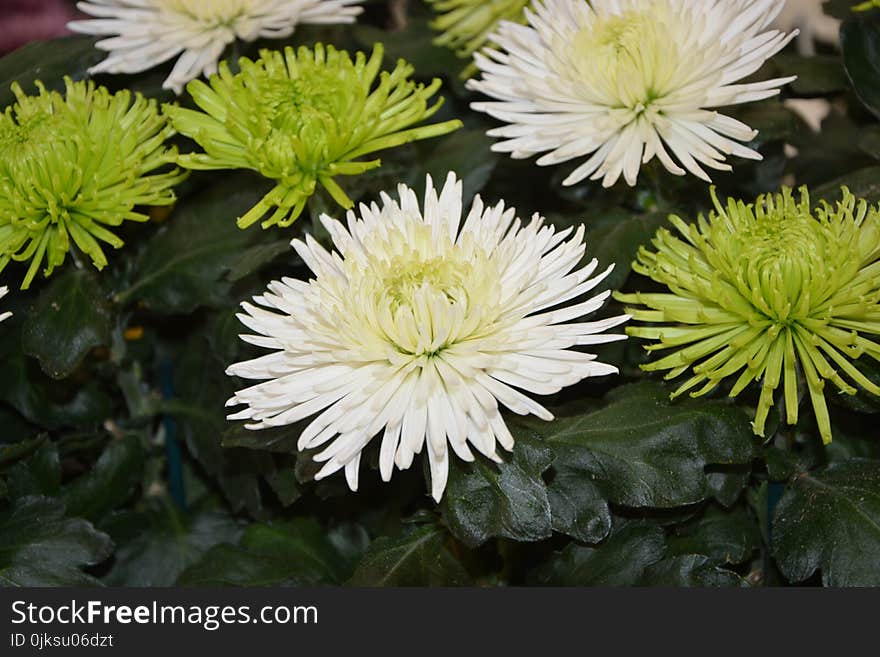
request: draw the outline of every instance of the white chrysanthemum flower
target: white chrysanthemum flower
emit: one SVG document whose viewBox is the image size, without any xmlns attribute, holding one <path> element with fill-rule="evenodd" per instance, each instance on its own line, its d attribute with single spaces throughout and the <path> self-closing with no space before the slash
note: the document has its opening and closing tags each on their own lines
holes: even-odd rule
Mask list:
<svg viewBox="0 0 880 657">
<path fill-rule="evenodd" d="M 344 468 L 349 487 L 356 491 L 361 451 L 382 431 L 379 463 L 382 480 L 389 481 L 394 467 L 407 469 L 426 444 L 434 499 L 441 499 L 447 481 L 449 448 L 464 461 L 473 461 L 472 449 L 498 462 L 497 445 L 512 450 L 514 440 L 500 413 L 499 403 L 516 413 L 552 420 L 551 413 L 520 391 L 547 396 L 586 377 L 613 374 L 617 369 L 571 347 L 604 343 L 626 338 L 602 333 L 628 320 L 628 315 L 592 322 L 571 322 L 600 308 L 610 293 L 579 300 L 602 281 L 612 268 L 592 278 L 598 261 L 579 267 L 585 251 L 584 229 L 557 231 L 536 214 L 526 226 L 502 203 L 486 209 L 478 196 L 462 225 L 462 183 L 451 173 L 438 197 L 429 176 L 423 211 L 414 191 L 400 184 L 398 202 L 383 194 L 381 208 L 376 203 L 348 213 L 347 226 L 323 214 L 321 218 L 338 252 L 330 253 L 310 237 L 291 243 L 316 276 L 309 283 L 288 278 L 271 283 L 267 293 L 254 299 L 257 305 L 244 303 L 240 320 L 258 335 L 242 335 L 243 340 L 276 352 L 229 367 L 227 374 L 266 381 L 237 393 L 227 404 L 248 406 L 228 419 L 252 421 L 246 427 L 256 429 L 290 424 L 318 414 L 301 434 L 298 445 L 301 450 L 326 446 L 314 459 L 324 463 L 317 480 Z"/>
<path fill-rule="evenodd" d="M 4 313 L 0 313 L 0 322 L 1 322 L 10 317 L 13 314 L 10 312 L 6 312 Z M 0 288 L 0 300 L 8 293 L 8 289 L 5 285 Z"/>
<path fill-rule="evenodd" d="M 761 160 L 760 154 L 738 142 L 752 141 L 757 132 L 712 108 L 760 100 L 775 95 L 791 78 L 736 84 L 756 71 L 795 36 L 767 28 L 785 3 L 776 0 L 593 0 L 536 0 L 526 12 L 529 26 L 504 21 L 491 39 L 502 49 L 487 48 L 474 56 L 483 77 L 469 81 L 467 86 L 499 101 L 477 102 L 471 106 L 509 124 L 491 131 L 488 135 L 504 138 L 493 149 L 522 159 L 545 152 L 536 163 L 550 165 L 588 156 L 563 182 L 571 186 L 589 177 L 609 187 L 622 177 L 634 186 L 641 165 L 657 157 L 672 174 L 683 175 L 688 171 L 706 181 L 711 181 L 704 169 L 729 170 L 727 155 Z"/>
<path fill-rule="evenodd" d="M 173 70 L 162 86 L 180 94 L 186 83 L 200 75 L 209 76 L 216 72 L 218 62 L 225 48 L 236 40 L 253 41 L 259 38 L 284 38 L 292 34 L 298 24 L 352 23 L 362 10 L 359 4 L 364 0 L 90 0 L 78 3 L 79 10 L 96 18 L 70 22 L 67 27 L 76 32 L 111 37 L 97 42 L 97 47 L 110 53 L 106 59 L 90 69 L 90 73 L 136 73 L 144 71 L 179 56 Z"/>
</svg>

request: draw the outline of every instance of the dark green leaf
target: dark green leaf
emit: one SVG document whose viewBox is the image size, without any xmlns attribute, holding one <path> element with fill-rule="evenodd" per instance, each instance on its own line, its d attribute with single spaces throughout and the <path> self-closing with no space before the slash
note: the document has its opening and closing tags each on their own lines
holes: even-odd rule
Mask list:
<svg viewBox="0 0 880 657">
<path fill-rule="evenodd" d="M 748 584 L 736 573 L 713 565 L 708 558 L 702 555 L 685 554 L 671 557 L 651 565 L 646 570 L 639 584 L 643 586 L 683 587 L 715 588 L 724 587 L 744 587 Z"/>
<path fill-rule="evenodd" d="M 880 460 L 880 441 L 877 437 L 876 430 L 876 418 L 869 416 L 843 416 L 835 414 L 837 421 L 832 420 L 834 431 L 833 441 L 829 444 L 822 446 L 822 454 L 828 463 L 844 461 L 857 458 Z"/>
<path fill-rule="evenodd" d="M 116 586 L 172 586 L 184 570 L 199 560 L 211 547 L 223 543 L 236 543 L 241 534 L 241 528 L 232 518 L 216 511 L 200 511 L 186 516 L 167 501 L 163 510 L 148 514 L 143 520 L 143 532 L 132 540 L 118 547 L 113 568 L 106 578 L 106 584 Z"/>
<path fill-rule="evenodd" d="M 20 313 L 3 323 L 3 329 L 0 333 L 0 361 L 3 367 L 3 373 L 0 377 L 0 402 L 4 402 L 34 426 L 53 430 L 77 425 L 103 423 L 112 411 L 112 401 L 97 382 L 91 379 L 55 381 L 46 376 L 35 361 L 22 353 L 18 319 L 25 313 Z M 11 428 L 7 422 L 7 431 Z"/>
<path fill-rule="evenodd" d="M 31 361 L 38 377 L 29 369 L 28 358 L 20 352 L 5 355 L 0 348 L 0 357 L 4 370 L 0 382 L 0 401 L 6 402 L 33 424 L 48 429 L 55 429 L 83 424 L 95 424 L 103 422 L 112 413 L 112 401 L 96 383 L 90 382 L 84 385 L 69 384 L 53 386 L 51 382 L 40 380 L 39 371 L 35 362 Z"/>
<path fill-rule="evenodd" d="M 321 526 L 313 519 L 300 518 L 270 525 L 258 524 L 249 527 L 241 540 L 241 545 L 249 551 L 262 554 L 268 558 L 295 563 L 287 567 L 299 569 L 299 573 L 314 581 L 337 582 L 345 578 L 347 574 L 344 561 L 327 539 Z"/>
<path fill-rule="evenodd" d="M 751 467 L 746 465 L 731 468 L 714 470 L 708 469 L 707 474 L 707 482 L 709 490 L 713 498 L 725 507 L 729 507 L 735 504 L 750 481 L 751 475 Z"/>
<path fill-rule="evenodd" d="M 301 489 L 296 476 L 294 468 L 289 468 L 276 470 L 266 475 L 266 481 L 278 497 L 283 506 L 289 506 L 295 502 L 301 495 Z"/>
<path fill-rule="evenodd" d="M 729 113 L 735 118 L 747 124 L 760 133 L 751 146 L 765 144 L 772 141 L 785 139 L 795 132 L 798 124 L 793 113 L 786 108 L 777 97 L 758 102 L 742 105 L 732 108 Z"/>
<path fill-rule="evenodd" d="M 34 93 L 33 81 L 41 79 L 49 89 L 63 89 L 63 76 L 71 76 L 75 81 L 87 77 L 87 69 L 100 61 L 105 55 L 94 47 L 94 38 L 77 36 L 47 41 L 33 42 L 0 59 L 0 110 L 11 104 L 16 100 L 10 89 L 11 82 L 19 81 L 26 93 Z"/>
<path fill-rule="evenodd" d="M 288 426 L 256 431 L 244 428 L 243 423 L 230 423 L 221 435 L 221 445 L 225 448 L 240 447 L 255 450 L 262 450 L 286 454 L 294 454 L 298 453 L 297 444 L 300 433 L 295 426 Z"/>
<path fill-rule="evenodd" d="M 425 526 L 399 538 L 380 537 L 370 546 L 357 568 L 349 583 L 356 586 L 449 586 L 468 585 L 472 579 L 447 546 L 445 533 L 437 527 Z"/>
<path fill-rule="evenodd" d="M 776 68 L 780 77 L 796 75 L 797 79 L 791 83 L 791 88 L 796 94 L 806 96 L 815 96 L 838 92 L 847 88 L 848 83 L 844 68 L 839 57 L 835 55 L 818 55 L 807 57 L 790 53 L 781 53 L 770 61 Z"/>
<path fill-rule="evenodd" d="M 66 517 L 64 507 L 60 501 L 43 497 L 26 497 L 17 501 L 11 510 L 0 514 L 0 574 L 0 586 L 98 586 L 98 581 L 81 571 L 81 567 L 95 565 L 105 560 L 111 554 L 112 542 L 108 536 L 98 531 L 85 520 Z"/>
<path fill-rule="evenodd" d="M 218 372 L 223 371 L 228 364 L 247 358 L 249 354 L 243 354 L 244 342 L 238 337 L 246 329 L 237 316 L 240 309 L 237 305 L 234 309 L 224 309 L 217 312 L 210 318 L 206 333 L 207 341 L 211 354 L 214 358 Z M 232 389 L 231 385 L 223 390 Z"/>
<path fill-rule="evenodd" d="M 875 414 L 880 412 L 880 397 L 864 389 L 859 387 L 854 395 L 845 394 L 832 396 L 828 399 L 835 405 L 856 411 L 861 414 Z M 865 377 L 874 384 L 880 384 L 880 362 L 868 357 L 861 357 L 857 362 L 858 368 Z M 880 201 L 880 185 L 877 185 L 877 197 Z M 876 175 L 880 176 L 880 167 L 876 167 Z M 835 427 L 835 440 L 837 432 L 837 427 Z"/>
<path fill-rule="evenodd" d="M 867 127 L 863 130 L 859 144 L 860 149 L 865 153 L 877 159 L 880 159 L 880 126 L 876 125 Z"/>
<path fill-rule="evenodd" d="M 63 494 L 69 513 L 87 518 L 95 522 L 99 521 L 106 513 L 124 504 L 140 481 L 144 463 L 144 450 L 138 438 L 132 434 L 110 442 L 90 471 L 80 476 L 66 487 Z"/>
<path fill-rule="evenodd" d="M 360 524 L 347 522 L 335 526 L 327 532 L 327 539 L 346 562 L 346 567 L 352 570 L 359 561 L 369 546 L 370 538 L 365 528 Z"/>
<path fill-rule="evenodd" d="M 0 401 L 0 427 L 4 428 L 0 436 L 0 473 L 8 465 L 26 456 L 35 450 L 40 442 L 34 442 L 30 448 L 26 447 L 20 452 L 16 445 L 26 444 L 39 439 L 38 428 L 27 420 L 11 406 Z"/>
<path fill-rule="evenodd" d="M 231 287 L 229 273 L 240 275 L 259 266 L 254 257 L 270 259 L 278 254 L 275 248 L 248 250 L 256 245 L 277 242 L 277 236 L 258 227 L 243 231 L 237 227 L 236 220 L 258 201 L 265 192 L 265 185 L 251 174 L 233 173 L 195 197 L 185 201 L 172 214 L 167 224 L 150 242 L 142 254 L 135 260 L 133 277 L 127 288 L 117 293 L 116 300 L 121 303 L 139 301 L 154 311 L 162 313 L 189 313 L 201 306 L 216 306 L 228 303 Z"/>
<path fill-rule="evenodd" d="M 841 29 L 841 45 L 846 72 L 858 96 L 868 109 L 880 119 L 880 23 L 852 19 L 845 21 Z"/>
<path fill-rule="evenodd" d="M 788 480 L 796 475 L 804 472 L 809 468 L 808 464 L 804 464 L 795 452 L 790 449 L 782 449 L 772 445 L 762 448 L 763 459 L 766 465 L 768 475 L 771 481 L 778 482 Z"/>
<path fill-rule="evenodd" d="M 47 434 L 42 434 L 30 439 L 0 445 L 0 470 L 28 457 L 38 450 L 40 446 L 44 444 L 48 438 Z"/>
<path fill-rule="evenodd" d="M 831 199 L 817 191 L 820 187 L 824 190 L 829 182 L 838 177 L 836 184 L 832 184 L 829 195 L 839 199 L 841 183 L 846 184 L 847 175 L 860 169 L 876 165 L 876 160 L 865 153 L 862 147 L 862 135 L 865 129 L 852 117 L 832 111 L 822 122 L 821 132 L 817 134 L 809 130 L 802 130 L 787 141 L 797 150 L 797 156 L 786 164 L 786 169 L 793 174 L 798 185 L 805 184 L 810 186 L 811 196 L 815 201 L 823 197 Z"/>
<path fill-rule="evenodd" d="M 453 534 L 469 546 L 479 545 L 491 537 L 502 537 L 520 541 L 535 541 L 551 536 L 551 523 L 550 506 L 542 474 L 553 460 L 553 452 L 541 443 L 527 438 L 518 440 L 512 454 L 504 454 L 502 464 L 495 464 L 481 457 L 470 465 L 455 459 L 450 465 L 449 479 L 443 502 L 444 516 Z"/>
<path fill-rule="evenodd" d="M 656 526 L 632 523 L 616 529 L 607 540 L 595 547 L 588 547 L 572 544 L 556 555 L 536 572 L 535 579 L 538 584 L 556 586 L 633 586 L 641 580 L 647 567 L 663 558 L 665 550 L 663 529 Z"/>
<path fill-rule="evenodd" d="M 210 342 L 197 332 L 177 361 L 175 375 L 175 391 L 179 398 L 163 404 L 163 409 L 177 419 L 188 450 L 210 476 L 216 479 L 233 510 L 237 511 L 246 508 L 253 516 L 258 516 L 262 508 L 262 499 L 259 476 L 275 472 L 271 455 L 260 451 L 224 448 L 220 441 L 223 431 L 230 427 L 225 418 L 225 402 L 234 390 L 234 381 L 223 374 L 224 365 L 211 353 Z"/>
<path fill-rule="evenodd" d="M 240 254 L 238 258 L 232 260 L 227 275 L 229 281 L 237 281 L 253 273 L 282 254 L 291 252 L 290 240 L 278 240 L 254 245 Z"/>
<path fill-rule="evenodd" d="M 486 135 L 484 129 L 460 129 L 441 140 L 424 142 L 419 148 L 424 154 L 425 170 L 432 176 L 435 187 L 439 188 L 443 185 L 449 172 L 455 172 L 463 185 L 463 202 L 466 209 L 471 199 L 485 187 L 498 161 L 498 156 L 490 150 L 494 140 Z M 420 169 L 417 174 L 420 179 L 412 181 L 415 189 L 424 189 L 424 174 Z M 488 202 L 495 203 L 493 199 L 487 199 Z"/>
<path fill-rule="evenodd" d="M 92 348 L 109 344 L 112 326 L 112 315 L 95 273 L 88 269 L 69 269 L 63 274 L 53 279 L 40 295 L 34 307 L 25 320 L 22 337 L 23 349 L 25 353 L 38 359 L 44 372 L 55 379 L 64 379 L 77 368 Z"/>
<path fill-rule="evenodd" d="M 271 525 L 251 525 L 245 532 L 239 546 L 221 545 L 215 546 L 181 575 L 177 585 L 196 586 L 252 586 L 307 585 L 341 583 L 347 575 L 345 561 L 328 540 L 322 528 L 312 519 L 296 519 Z"/>
<path fill-rule="evenodd" d="M 825 586 L 880 586 L 880 467 L 880 460 L 854 459 L 833 464 L 814 472 L 801 474 L 790 482 L 775 512 L 772 528 L 773 554 L 782 573 L 793 583 L 808 579 L 819 568 Z"/>
<path fill-rule="evenodd" d="M 180 586 L 293 586 L 302 584 L 297 578 L 289 575 L 283 565 L 265 559 L 262 555 L 254 554 L 243 548 L 225 543 L 214 546 L 202 555 L 200 559 L 188 567 L 182 572 L 175 585 Z"/>
<path fill-rule="evenodd" d="M 830 181 L 811 190 L 811 201 L 825 200 L 833 204 L 842 197 L 841 187 L 846 186 L 858 198 L 863 198 L 874 204 L 880 201 L 880 166 L 875 166 L 856 171 Z"/>
<path fill-rule="evenodd" d="M 739 564 L 747 560 L 760 546 L 761 538 L 757 520 L 743 507 L 728 511 L 710 507 L 702 516 L 678 529 L 676 534 L 667 539 L 671 555 L 704 555 L 714 564 Z"/>
<path fill-rule="evenodd" d="M 372 48 L 374 43 L 381 42 L 386 48 L 386 64 L 400 58 L 407 60 L 420 76 L 448 76 L 451 71 L 456 71 L 462 67 L 462 62 L 450 49 L 432 45 L 431 41 L 437 35 L 429 27 L 425 18 L 416 18 L 410 22 L 406 30 L 392 33 L 366 24 L 359 24 L 353 28 L 352 32 L 355 39 L 363 48 Z"/>
<path fill-rule="evenodd" d="M 606 408 L 586 414 L 576 414 L 578 406 L 573 404 L 558 411 L 556 421 L 544 424 L 529 422 L 533 431 L 540 434 L 557 455 L 554 467 L 560 474 L 552 483 L 551 489 L 569 497 L 578 497 L 578 480 L 588 480 L 599 489 L 605 499 L 624 506 L 669 508 L 700 502 L 710 493 L 706 470 L 707 466 L 750 463 L 753 449 L 748 420 L 738 408 L 724 401 L 708 400 L 687 400 L 669 401 L 667 388 L 650 381 L 618 388 L 608 396 Z"/>
<path fill-rule="evenodd" d="M 654 212 L 612 220 L 588 231 L 586 236 L 590 256 L 598 259 L 600 271 L 614 263 L 615 269 L 603 283 L 603 288 L 617 289 L 623 286 L 631 271 L 631 266 L 640 246 L 649 243 L 659 228 L 669 225 L 667 212 Z"/>
<path fill-rule="evenodd" d="M 61 489 L 61 470 L 57 446 L 52 442 L 42 437 L 41 446 L 27 460 L 16 463 L 6 472 L 6 481 L 11 497 L 38 496 L 54 497 L 58 495 Z M 80 515 L 72 511 L 71 515 Z"/>
<path fill-rule="evenodd" d="M 611 528 L 611 515 L 606 501 L 598 487 L 580 472 L 563 466 L 555 474 L 547 490 L 551 509 L 553 530 L 567 534 L 580 541 L 590 543 L 598 543 L 607 536 Z"/>
</svg>

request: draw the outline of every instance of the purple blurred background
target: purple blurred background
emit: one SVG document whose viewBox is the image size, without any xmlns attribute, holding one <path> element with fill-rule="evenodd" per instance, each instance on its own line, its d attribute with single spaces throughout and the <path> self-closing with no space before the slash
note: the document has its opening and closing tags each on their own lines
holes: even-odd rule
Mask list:
<svg viewBox="0 0 880 657">
<path fill-rule="evenodd" d="M 74 3 L 67 0 L 0 0 L 0 55 L 13 51 L 31 41 L 51 38 L 69 33 L 65 27 L 67 22 L 76 16 Z"/>
</svg>

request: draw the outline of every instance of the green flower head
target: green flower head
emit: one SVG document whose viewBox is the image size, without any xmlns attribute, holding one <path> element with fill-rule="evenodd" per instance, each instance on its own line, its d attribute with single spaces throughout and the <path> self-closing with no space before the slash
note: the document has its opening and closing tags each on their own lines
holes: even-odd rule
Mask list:
<svg viewBox="0 0 880 657">
<path fill-rule="evenodd" d="M 64 261 L 72 243 L 100 269 L 108 263 L 101 242 L 118 249 L 124 242 L 107 227 L 119 226 L 124 220 L 147 221 L 149 216 L 133 211 L 136 206 L 170 205 L 176 200 L 172 188 L 185 176 L 181 171 L 167 166 L 175 162 L 178 153 L 164 144 L 173 131 L 155 103 L 125 90 L 114 95 L 91 82 L 74 82 L 67 77 L 65 94 L 47 90 L 38 80 L 38 96 L 27 96 L 16 82 L 11 86 L 17 102 L 0 115 L 0 272 L 12 261 L 31 261 L 21 287 L 28 288 L 45 260 L 45 277 Z"/>
<path fill-rule="evenodd" d="M 798 422 L 798 376 L 805 380 L 823 441 L 831 442 L 831 426 L 823 392 L 827 380 L 843 393 L 855 394 L 853 383 L 878 396 L 880 389 L 858 370 L 854 361 L 864 354 L 880 361 L 880 345 L 871 338 L 880 334 L 880 211 L 857 199 L 844 187 L 842 200 L 835 207 L 824 201 L 813 210 L 806 188 L 801 190 L 798 201 L 788 188 L 777 195 L 760 196 L 753 205 L 731 199 L 724 207 L 712 191 L 715 210 L 692 226 L 677 217 L 670 217 L 679 235 L 662 228 L 652 242 L 657 251 L 641 248 L 634 270 L 669 288 L 670 293 L 618 294 L 618 300 L 638 306 L 628 311 L 646 326 L 629 327 L 627 334 L 654 341 L 647 350 L 672 352 L 643 367 L 649 371 L 668 370 L 667 380 L 691 370 L 692 376 L 678 388 L 673 397 L 688 391 L 695 397 L 711 392 L 725 378 L 736 376 L 729 396 L 737 396 L 750 382 L 761 379 L 762 389 L 753 428 L 761 436 L 777 389 L 782 383 L 788 424 Z"/>
<path fill-rule="evenodd" d="M 347 52 L 318 44 L 313 48 L 286 48 L 284 52 L 261 51 L 259 60 L 240 59 L 240 72 L 234 75 L 224 61 L 209 85 L 197 80 L 186 86 L 201 111 L 170 106 L 165 109 L 177 130 L 195 140 L 206 152 L 180 156 L 179 163 L 188 169 L 251 169 L 278 184 L 237 222 L 244 229 L 263 218 L 263 227 L 289 226 L 300 214 L 320 183 L 343 208 L 350 209 L 354 204 L 333 178 L 340 175 L 355 175 L 380 166 L 380 160 L 356 161 L 360 157 L 376 151 L 451 132 L 462 125 L 458 120 L 413 128 L 415 124 L 434 115 L 443 101 L 428 105 L 440 86 L 439 79 L 426 86 L 411 81 L 413 67 L 401 60 L 392 72 L 380 72 L 383 50 L 378 43 L 369 58 L 359 51 L 352 60 Z"/>
<path fill-rule="evenodd" d="M 505 20 L 525 24 L 524 10 L 531 0 L 427 0 L 440 15 L 431 22 L 431 27 L 442 33 L 434 40 L 435 44 L 453 49 L 458 56 L 468 58 L 485 45 L 500 21 Z"/>
</svg>

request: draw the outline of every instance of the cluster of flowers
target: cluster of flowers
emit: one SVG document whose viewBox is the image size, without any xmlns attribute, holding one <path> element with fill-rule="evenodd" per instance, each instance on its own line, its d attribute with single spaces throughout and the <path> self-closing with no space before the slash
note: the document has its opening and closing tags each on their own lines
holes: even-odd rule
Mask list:
<svg viewBox="0 0 880 657">
<path fill-rule="evenodd" d="M 237 393 L 227 405 L 245 407 L 229 417 L 257 430 L 312 419 L 299 437 L 299 449 L 318 449 L 319 479 L 341 470 L 355 491 L 362 450 L 381 433 L 379 468 L 383 481 L 427 450 L 433 498 L 443 497 L 451 452 L 469 462 L 475 451 L 495 461 L 514 441 L 499 408 L 552 420 L 552 414 L 526 394 L 549 395 L 586 378 L 618 371 L 578 348 L 626 338 L 606 331 L 635 318 L 626 332 L 672 353 L 645 366 L 675 377 L 692 372 L 674 394 L 704 395 L 735 375 L 731 397 L 760 380 L 761 393 L 753 428 L 761 436 L 777 388 L 782 385 L 787 421 L 797 422 L 799 375 L 806 383 L 823 439 L 832 439 L 823 386 L 829 380 L 842 392 L 880 391 L 853 363 L 863 353 L 880 360 L 880 344 L 865 336 L 880 335 L 880 211 L 844 192 L 836 206 L 785 190 L 750 203 L 715 200 L 715 210 L 692 225 L 678 217 L 639 253 L 635 270 L 669 289 L 666 293 L 618 294 L 628 313 L 600 321 L 581 321 L 607 301 L 610 291 L 588 297 L 610 271 L 585 260 L 584 229 L 558 231 L 538 215 L 524 223 L 502 202 L 463 209 L 462 183 L 452 172 L 438 190 L 428 177 L 424 199 L 407 187 L 357 208 L 336 180 L 380 166 L 364 155 L 454 131 L 460 120 L 417 126 L 437 112 L 439 80 L 426 86 L 412 82 L 413 68 L 401 60 L 392 71 L 382 71 L 382 47 L 353 56 L 329 46 L 261 52 L 256 62 L 242 57 L 235 72 L 219 58 L 232 41 L 288 36 L 299 23 L 351 22 L 360 11 L 359 0 L 91 0 L 78 6 L 96 18 L 71 24 L 77 31 L 109 37 L 96 44 L 110 53 L 92 72 L 133 73 L 178 57 L 165 86 L 181 94 L 185 87 L 198 109 L 158 105 L 126 91 L 113 95 L 90 82 L 68 82 L 64 95 L 41 87 L 33 98 L 14 87 L 17 101 L 0 119 L 0 270 L 11 260 L 31 261 L 22 287 L 28 287 L 44 259 L 48 276 L 74 245 L 99 268 L 107 263 L 99 241 L 118 248 L 122 242 L 106 227 L 148 219 L 133 208 L 174 203 L 173 187 L 192 169 L 252 169 L 276 184 L 238 223 L 240 228 L 290 226 L 320 184 L 347 213 L 346 221 L 320 216 L 336 251 L 329 251 L 310 235 L 291 244 L 315 275 L 309 282 L 284 278 L 244 306 L 239 320 L 254 333 L 241 338 L 271 353 L 230 367 L 228 374 L 260 382 Z M 477 75 L 466 86 L 492 99 L 471 105 L 500 121 L 495 150 L 548 165 L 583 159 L 565 180 L 567 186 L 589 179 L 635 185 L 641 167 L 655 158 L 671 173 L 711 181 L 707 170 L 729 171 L 728 157 L 762 158 L 746 145 L 757 133 L 716 108 L 772 97 L 790 78 L 743 82 L 795 37 L 770 27 L 783 4 L 774 0 L 566 0 L 434 0 L 442 42 L 470 57 Z M 176 132 L 191 138 L 203 150 L 181 156 L 165 142 Z"/>
</svg>

